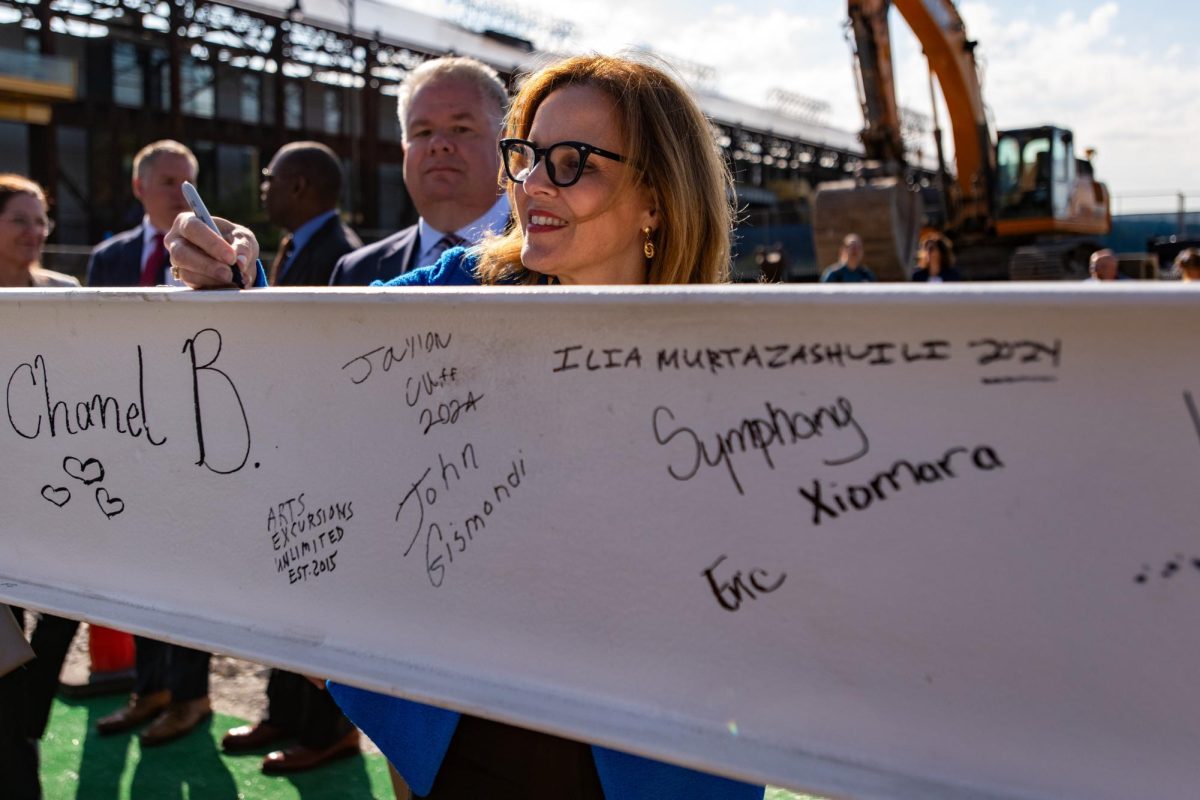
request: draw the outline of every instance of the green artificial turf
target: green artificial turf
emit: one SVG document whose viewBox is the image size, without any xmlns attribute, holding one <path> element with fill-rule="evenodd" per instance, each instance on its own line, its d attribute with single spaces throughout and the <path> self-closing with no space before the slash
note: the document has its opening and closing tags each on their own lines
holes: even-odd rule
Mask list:
<svg viewBox="0 0 1200 800">
<path fill-rule="evenodd" d="M 135 732 L 101 737 L 95 733 L 95 720 L 115 710 L 126 699 L 122 696 L 81 699 L 56 698 L 47 732 L 41 743 L 41 775 L 45 800 L 283 800 L 394 800 L 386 760 L 378 754 L 351 758 L 312 771 L 286 777 L 267 777 L 259 769 L 263 753 L 231 756 L 221 753 L 219 743 L 226 730 L 246 723 L 241 719 L 217 714 L 202 728 L 179 740 L 142 751 Z M 766 791 L 765 800 L 819 800 L 772 787 Z"/>
<path fill-rule="evenodd" d="M 142 751 L 135 732 L 101 737 L 95 733 L 95 721 L 124 703 L 124 697 L 106 697 L 77 700 L 57 698 L 41 748 L 41 773 L 45 800 L 258 800 L 393 800 L 386 761 L 380 754 L 349 758 L 312 771 L 286 777 L 265 777 L 259 769 L 263 753 L 231 756 L 221 753 L 218 742 L 229 728 L 244 724 L 244 720 L 217 714 L 205 726 L 180 740 Z"/>
</svg>

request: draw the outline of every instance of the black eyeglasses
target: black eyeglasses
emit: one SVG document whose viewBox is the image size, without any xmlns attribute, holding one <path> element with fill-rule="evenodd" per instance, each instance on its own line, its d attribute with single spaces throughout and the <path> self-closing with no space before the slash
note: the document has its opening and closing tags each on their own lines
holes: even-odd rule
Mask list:
<svg viewBox="0 0 1200 800">
<path fill-rule="evenodd" d="M 626 160 L 623 156 L 582 142 L 570 141 L 559 142 L 541 149 L 528 140 L 509 138 L 499 142 L 505 172 L 509 179 L 516 183 L 523 183 L 539 162 L 545 160 L 547 176 L 554 185 L 565 188 L 573 185 L 580 179 L 589 156 L 593 154 L 622 163 Z"/>
</svg>

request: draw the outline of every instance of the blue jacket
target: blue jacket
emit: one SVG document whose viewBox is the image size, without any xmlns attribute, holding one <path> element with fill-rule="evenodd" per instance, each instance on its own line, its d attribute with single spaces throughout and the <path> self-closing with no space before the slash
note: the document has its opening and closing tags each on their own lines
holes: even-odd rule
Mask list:
<svg viewBox="0 0 1200 800">
<path fill-rule="evenodd" d="M 417 796 L 430 793 L 461 716 L 456 712 L 330 682 L 329 689 L 338 704 L 346 714 L 385 754 Z M 591 749 L 605 797 L 615 800 L 762 800 L 764 788 L 593 745 Z M 455 248 L 443 254 L 436 264 L 407 272 L 385 283 L 375 281 L 374 286 L 477 286 L 474 274 L 476 259 L 467 249 Z"/>
<path fill-rule="evenodd" d="M 369 285 L 390 287 L 409 286 L 475 286 L 479 284 L 473 272 L 478 259 L 466 248 L 456 247 L 444 252 L 435 264 L 412 270 L 396 276 L 385 282 L 378 280 Z"/>
</svg>

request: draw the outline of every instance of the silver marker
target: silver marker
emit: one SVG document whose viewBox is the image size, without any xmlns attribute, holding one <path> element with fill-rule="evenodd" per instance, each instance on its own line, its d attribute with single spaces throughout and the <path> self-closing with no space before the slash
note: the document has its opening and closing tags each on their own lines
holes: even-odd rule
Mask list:
<svg viewBox="0 0 1200 800">
<path fill-rule="evenodd" d="M 194 185 L 188 181 L 184 181 L 181 186 L 182 193 L 189 206 L 198 219 L 216 233 L 222 235 Z M 230 265 L 233 281 L 241 290 L 246 288 L 241 272 L 236 265 Z"/>
</svg>

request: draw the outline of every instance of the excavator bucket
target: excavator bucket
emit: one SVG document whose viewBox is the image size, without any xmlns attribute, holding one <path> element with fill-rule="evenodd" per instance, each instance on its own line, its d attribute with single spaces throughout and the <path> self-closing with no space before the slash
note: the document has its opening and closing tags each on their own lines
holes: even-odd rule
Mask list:
<svg viewBox="0 0 1200 800">
<path fill-rule="evenodd" d="M 813 209 L 813 231 L 818 264 L 823 266 L 836 263 L 843 238 L 850 233 L 858 233 L 864 244 L 864 262 L 881 281 L 907 281 L 910 276 L 923 213 L 919 194 L 898 178 L 888 177 L 861 183 L 853 180 L 822 184 L 815 195 Z"/>
</svg>

